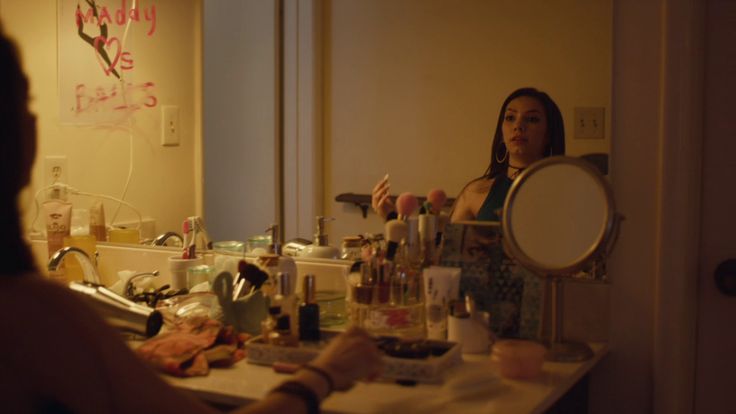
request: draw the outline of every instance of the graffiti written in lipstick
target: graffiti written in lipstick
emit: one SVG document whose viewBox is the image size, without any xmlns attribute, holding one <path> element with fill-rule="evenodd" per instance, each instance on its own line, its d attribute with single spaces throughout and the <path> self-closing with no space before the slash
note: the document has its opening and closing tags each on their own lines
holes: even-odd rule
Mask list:
<svg viewBox="0 0 736 414">
<path fill-rule="evenodd" d="M 77 84 L 75 88 L 75 103 L 74 112 L 78 115 L 89 113 L 115 111 L 132 113 L 143 108 L 153 108 L 158 104 L 158 100 L 155 94 L 155 85 L 152 81 L 138 84 L 127 83 L 123 88 L 117 84 L 106 86 L 89 87 L 87 84 Z"/>
<path fill-rule="evenodd" d="M 96 17 L 94 7 L 88 7 L 84 14 L 80 8 L 76 8 L 75 17 L 77 26 L 81 26 L 84 22 L 100 26 L 108 24 L 116 24 L 119 26 L 125 26 L 129 21 L 137 23 L 145 21 L 150 23 L 149 29 L 146 35 L 151 36 L 156 32 L 156 6 L 153 4 L 147 7 L 144 7 L 142 13 L 139 7 L 127 9 L 126 0 L 121 0 L 121 6 L 112 12 L 107 6 L 96 6 L 98 12 Z"/>
</svg>

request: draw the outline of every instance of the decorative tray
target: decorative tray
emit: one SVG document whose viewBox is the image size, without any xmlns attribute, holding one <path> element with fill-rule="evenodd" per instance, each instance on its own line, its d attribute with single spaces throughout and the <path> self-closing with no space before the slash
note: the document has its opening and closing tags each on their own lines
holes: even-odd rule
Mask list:
<svg viewBox="0 0 736 414">
<path fill-rule="evenodd" d="M 382 378 L 386 379 L 430 383 L 441 383 L 445 372 L 450 368 L 462 362 L 461 346 L 457 343 L 432 340 L 406 340 L 388 336 L 375 337 L 377 345 L 384 353 L 383 359 L 384 363 Z M 331 339 L 340 333 L 335 331 L 322 331 L 322 339 L 318 342 L 300 342 L 300 346 L 296 347 L 279 346 L 266 343 L 260 335 L 246 342 L 247 358 L 250 363 L 265 365 L 271 365 L 277 362 L 296 364 L 304 364 L 315 358 Z"/>
</svg>

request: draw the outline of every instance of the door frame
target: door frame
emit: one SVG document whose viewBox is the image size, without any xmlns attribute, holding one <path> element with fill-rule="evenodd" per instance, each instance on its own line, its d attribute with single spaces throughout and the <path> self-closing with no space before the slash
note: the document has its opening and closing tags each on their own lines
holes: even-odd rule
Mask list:
<svg viewBox="0 0 736 414">
<path fill-rule="evenodd" d="M 315 230 L 315 216 L 324 214 L 323 203 L 323 169 L 322 165 L 323 149 L 322 130 L 323 126 L 322 109 L 323 92 L 322 71 L 322 0 L 283 0 L 283 118 L 283 215 L 282 220 L 285 240 L 313 234 Z"/>
<path fill-rule="evenodd" d="M 654 412 L 669 413 L 688 413 L 694 410 L 695 384 L 695 369 L 697 362 L 697 323 L 701 196 L 703 141 L 703 125 L 705 41 L 705 2 L 694 0 L 666 0 L 662 8 L 664 24 L 663 38 L 660 153 L 661 177 L 660 181 L 657 268 L 655 283 L 654 355 L 653 366 L 654 375 L 653 404 Z"/>
</svg>

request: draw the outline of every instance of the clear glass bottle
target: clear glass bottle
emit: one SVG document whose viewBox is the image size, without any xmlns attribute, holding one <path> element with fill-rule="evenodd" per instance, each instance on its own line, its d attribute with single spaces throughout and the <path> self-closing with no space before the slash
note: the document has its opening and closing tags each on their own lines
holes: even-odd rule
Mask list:
<svg viewBox="0 0 736 414">
<path fill-rule="evenodd" d="M 278 281 L 277 277 L 279 270 L 279 256 L 274 254 L 266 254 L 258 257 L 256 264 L 264 271 L 268 274 L 268 279 L 262 284 L 261 289 L 265 297 L 272 298 L 277 292 Z"/>
<path fill-rule="evenodd" d="M 287 272 L 279 272 L 277 275 L 277 293 L 272 297 L 271 304 L 273 305 L 280 306 L 282 315 L 289 315 L 292 320 L 296 320 L 298 301 L 294 288 L 291 282 L 292 278 Z M 295 328 L 293 332 L 298 332 Z"/>
<path fill-rule="evenodd" d="M 261 333 L 263 341 L 267 343 L 269 334 L 276 328 L 277 318 L 281 312 L 281 306 L 270 306 L 268 310 L 268 317 L 261 322 Z"/>
</svg>

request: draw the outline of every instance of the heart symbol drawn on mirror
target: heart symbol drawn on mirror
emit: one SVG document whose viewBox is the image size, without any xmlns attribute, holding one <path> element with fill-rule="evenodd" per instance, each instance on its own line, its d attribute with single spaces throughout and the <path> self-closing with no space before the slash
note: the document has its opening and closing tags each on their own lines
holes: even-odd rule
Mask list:
<svg viewBox="0 0 736 414">
<path fill-rule="evenodd" d="M 115 67 L 120 59 L 122 52 L 122 48 L 119 39 L 115 37 L 108 39 L 103 36 L 97 36 L 94 41 L 94 45 L 93 45 L 98 62 L 105 72 L 106 76 L 115 71 Z M 111 63 L 108 57 L 108 53 L 101 53 L 104 51 L 103 47 L 109 51 L 111 50 L 110 46 L 114 43 L 117 48 Z"/>
</svg>

